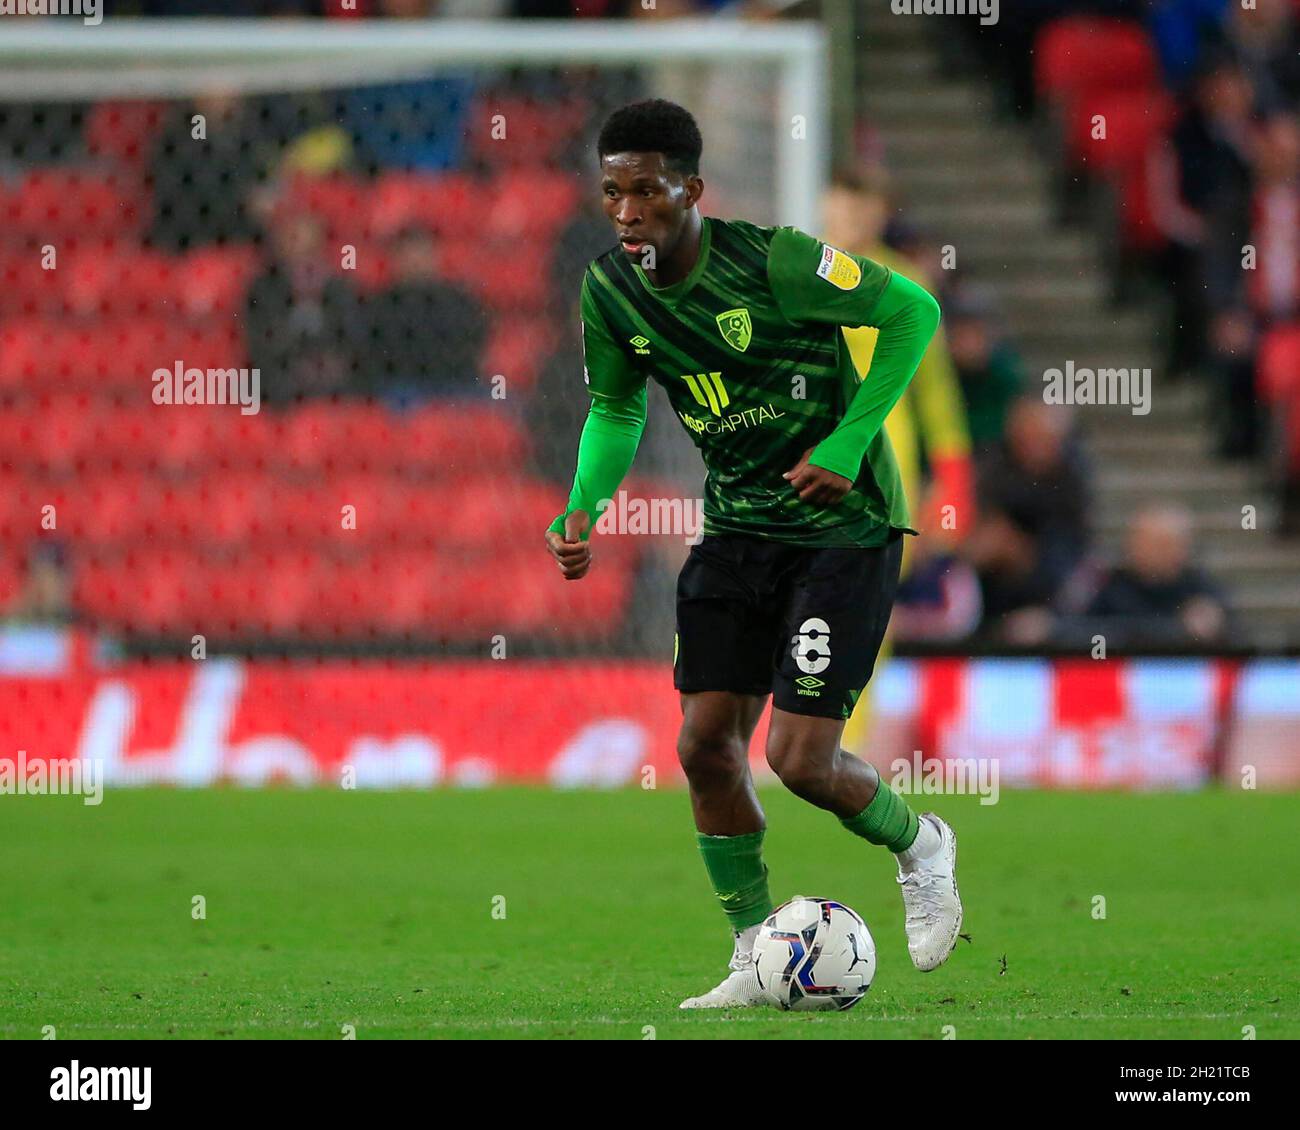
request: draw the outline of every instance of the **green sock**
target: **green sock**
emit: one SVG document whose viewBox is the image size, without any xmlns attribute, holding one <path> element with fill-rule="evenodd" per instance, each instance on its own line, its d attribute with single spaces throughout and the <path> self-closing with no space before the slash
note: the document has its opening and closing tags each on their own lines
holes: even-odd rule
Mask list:
<svg viewBox="0 0 1300 1130">
<path fill-rule="evenodd" d="M 764 831 L 734 836 L 716 836 L 698 833 L 699 847 L 708 875 L 733 932 L 738 932 L 762 922 L 771 912 L 773 908 L 768 889 L 768 871 L 761 857 Z"/>
<path fill-rule="evenodd" d="M 903 799 L 880 779 L 876 793 L 869 805 L 854 818 L 840 820 L 844 827 L 875 845 L 885 845 L 892 854 L 904 851 L 916 840 L 919 828 L 919 819 Z"/>
</svg>

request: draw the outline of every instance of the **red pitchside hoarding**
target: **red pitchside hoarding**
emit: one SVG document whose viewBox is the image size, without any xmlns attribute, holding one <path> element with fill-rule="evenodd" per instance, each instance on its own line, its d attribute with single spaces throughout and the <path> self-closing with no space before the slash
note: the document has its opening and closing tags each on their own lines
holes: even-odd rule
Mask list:
<svg viewBox="0 0 1300 1130">
<path fill-rule="evenodd" d="M 0 675 L 0 759 L 84 758 L 100 760 L 106 784 L 340 784 L 347 768 L 358 787 L 478 785 L 501 781 L 610 786 L 639 783 L 646 766 L 654 766 L 659 785 L 681 781 L 674 754 L 680 711 L 667 664 L 530 661 L 242 661 L 211 659 L 96 668 L 85 664 L 44 674 Z M 1002 786 L 1192 788 L 1216 776 L 1235 783 L 1250 767 L 1261 787 L 1300 785 L 1300 661 L 1248 662 L 1221 660 L 893 660 L 876 675 L 870 756 L 883 770 L 896 758 L 997 759 Z M 763 771 L 764 721 L 752 747 L 755 768 Z"/>
</svg>

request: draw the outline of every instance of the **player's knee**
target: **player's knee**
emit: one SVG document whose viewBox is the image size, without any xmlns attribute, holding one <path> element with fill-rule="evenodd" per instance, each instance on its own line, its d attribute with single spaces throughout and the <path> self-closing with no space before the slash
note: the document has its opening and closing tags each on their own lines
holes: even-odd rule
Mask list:
<svg viewBox="0 0 1300 1130">
<path fill-rule="evenodd" d="M 835 750 L 826 751 L 814 743 L 791 736 L 774 736 L 769 740 L 766 752 L 768 763 L 786 788 L 799 797 L 813 803 L 819 803 L 829 799 L 833 793 L 833 779 L 835 768 Z"/>
<path fill-rule="evenodd" d="M 694 785 L 706 784 L 712 781 L 730 780 L 745 764 L 745 749 L 734 731 L 727 729 L 703 728 L 684 725 L 679 735 L 677 749 L 679 761 L 689 781 Z"/>
</svg>

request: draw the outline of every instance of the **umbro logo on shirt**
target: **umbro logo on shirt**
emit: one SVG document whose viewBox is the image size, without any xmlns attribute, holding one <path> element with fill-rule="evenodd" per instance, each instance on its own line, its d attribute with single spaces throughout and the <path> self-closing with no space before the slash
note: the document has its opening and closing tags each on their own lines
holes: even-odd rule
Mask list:
<svg viewBox="0 0 1300 1130">
<path fill-rule="evenodd" d="M 648 355 L 651 351 L 646 347 L 650 345 L 650 341 L 643 336 L 637 335 L 629 339 L 629 343 L 634 347 L 636 353 L 640 355 Z"/>
</svg>

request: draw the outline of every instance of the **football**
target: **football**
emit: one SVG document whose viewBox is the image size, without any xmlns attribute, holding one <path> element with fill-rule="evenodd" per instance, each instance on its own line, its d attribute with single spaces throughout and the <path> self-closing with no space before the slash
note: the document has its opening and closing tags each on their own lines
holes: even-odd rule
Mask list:
<svg viewBox="0 0 1300 1130">
<path fill-rule="evenodd" d="M 866 994 L 873 980 L 876 963 L 874 942 L 865 921 L 847 905 L 831 899 L 798 895 L 775 910 L 761 926 L 754 945 L 755 966 L 762 991 L 773 1003 L 787 1011 L 848 1010 Z"/>
</svg>

